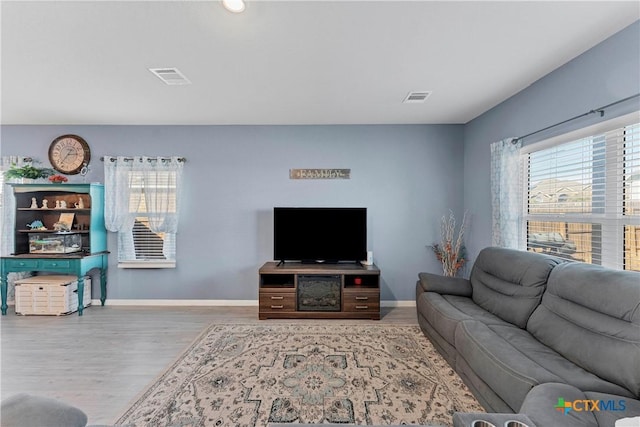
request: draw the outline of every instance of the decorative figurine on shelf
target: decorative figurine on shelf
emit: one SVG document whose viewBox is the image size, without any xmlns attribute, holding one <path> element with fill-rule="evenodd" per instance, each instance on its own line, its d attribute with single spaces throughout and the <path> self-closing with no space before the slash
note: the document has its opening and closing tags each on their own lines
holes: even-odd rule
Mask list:
<svg viewBox="0 0 640 427">
<path fill-rule="evenodd" d="M 67 223 L 61 222 L 55 222 L 53 226 L 55 231 L 70 231 L 69 225 Z"/>
<path fill-rule="evenodd" d="M 55 209 L 60 209 L 60 202 L 61 201 L 57 200 L 56 201 Z"/>
<path fill-rule="evenodd" d="M 80 196 L 79 195 L 79 200 L 75 207 L 79 209 L 84 209 L 84 202 L 82 197 Z"/>
<path fill-rule="evenodd" d="M 48 209 L 48 201 L 47 199 L 43 199 L 42 204 L 42 209 Z"/>
<path fill-rule="evenodd" d="M 38 208 L 37 201 L 35 197 L 32 197 L 31 200 L 31 204 L 30 208 L 32 209 L 36 209 Z"/>
<path fill-rule="evenodd" d="M 67 207 L 67 202 L 65 200 L 61 200 L 63 201 L 60 201 L 60 208 L 62 209 L 66 209 Z"/>
<path fill-rule="evenodd" d="M 40 220 L 36 220 L 31 223 L 26 225 L 29 229 L 34 230 L 47 230 L 43 223 Z"/>
</svg>

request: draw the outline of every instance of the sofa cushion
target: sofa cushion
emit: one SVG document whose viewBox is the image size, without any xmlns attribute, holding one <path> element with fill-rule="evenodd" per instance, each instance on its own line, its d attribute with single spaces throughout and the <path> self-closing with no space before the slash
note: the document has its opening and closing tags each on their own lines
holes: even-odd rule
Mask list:
<svg viewBox="0 0 640 427">
<path fill-rule="evenodd" d="M 472 287 L 472 298 L 475 303 L 504 320 L 524 328 L 533 310 L 539 305 L 549 274 L 554 267 L 562 261 L 556 258 L 536 253 L 495 247 L 490 247 L 482 250 L 479 254 L 472 269 L 470 280 Z"/>
<path fill-rule="evenodd" d="M 419 298 L 417 302 L 419 312 L 436 332 L 450 345 L 454 345 L 454 335 L 457 324 L 462 320 L 470 320 L 471 317 L 460 311 L 448 302 L 442 295 L 431 292 L 425 292 Z"/>
<path fill-rule="evenodd" d="M 569 384 L 583 390 L 594 390 L 606 393 L 613 393 L 622 395 L 630 398 L 634 396 L 625 388 L 619 385 L 605 380 L 584 369 L 568 360 L 558 353 L 543 344 L 525 330 L 517 328 L 511 327 L 506 328 L 498 325 L 490 325 L 490 329 L 521 352 L 524 355 L 535 362 L 548 371 L 562 379 L 562 382 Z"/>
<path fill-rule="evenodd" d="M 429 323 L 449 344 L 454 345 L 454 336 L 456 327 L 458 323 L 464 320 L 477 320 L 489 324 L 509 324 L 475 304 L 470 298 L 452 295 L 443 295 L 432 292 L 425 292 L 417 300 L 418 310 Z"/>
<path fill-rule="evenodd" d="M 617 271 L 583 263 L 568 263 L 556 266 L 550 275 L 546 291 L 541 304 L 533 313 L 527 325 L 527 330 L 540 341 L 577 365 L 608 381 L 621 385 L 630 391 L 636 397 L 640 396 L 640 274 L 626 271 Z M 604 390 L 590 389 L 597 392 Z"/>
<path fill-rule="evenodd" d="M 456 349 L 472 370 L 498 394 L 516 412 L 530 389 L 536 385 L 547 382 L 557 382 L 568 383 L 584 390 L 595 390 L 632 397 L 629 391 L 618 385 L 604 380 L 574 364 L 538 341 L 526 331 L 514 326 L 498 325 L 486 325 L 476 321 L 463 321 L 455 335 Z"/>
<path fill-rule="evenodd" d="M 468 320 L 459 323 L 455 335 L 455 346 L 459 354 L 458 359 L 462 357 L 476 375 L 482 379 L 492 390 L 506 402 L 513 411 L 518 411 L 525 397 L 534 386 L 544 382 L 564 382 L 561 378 L 547 370 L 521 352 L 507 341 L 495 333 L 489 326 L 477 321 Z M 519 329 L 513 325 L 512 329 Z"/>
</svg>

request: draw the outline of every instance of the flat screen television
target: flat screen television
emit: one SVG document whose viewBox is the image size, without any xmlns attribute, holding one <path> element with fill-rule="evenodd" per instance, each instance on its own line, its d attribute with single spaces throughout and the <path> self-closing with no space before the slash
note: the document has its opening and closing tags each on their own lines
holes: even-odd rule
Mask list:
<svg viewBox="0 0 640 427">
<path fill-rule="evenodd" d="M 366 259 L 367 245 L 367 208 L 339 207 L 274 207 L 274 259 L 280 261 L 325 262 L 359 262 Z"/>
</svg>

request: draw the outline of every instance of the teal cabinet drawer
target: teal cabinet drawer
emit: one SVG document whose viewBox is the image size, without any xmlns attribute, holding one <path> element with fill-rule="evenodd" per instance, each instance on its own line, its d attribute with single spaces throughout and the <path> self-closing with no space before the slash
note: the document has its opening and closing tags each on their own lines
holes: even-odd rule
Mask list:
<svg viewBox="0 0 640 427">
<path fill-rule="evenodd" d="M 8 268 L 12 269 L 15 268 L 37 268 L 38 266 L 38 260 L 28 260 L 24 259 L 26 260 L 8 260 L 7 263 Z"/>
<path fill-rule="evenodd" d="M 68 260 L 42 260 L 41 263 L 41 267 L 44 269 L 68 269 L 72 263 Z"/>
</svg>

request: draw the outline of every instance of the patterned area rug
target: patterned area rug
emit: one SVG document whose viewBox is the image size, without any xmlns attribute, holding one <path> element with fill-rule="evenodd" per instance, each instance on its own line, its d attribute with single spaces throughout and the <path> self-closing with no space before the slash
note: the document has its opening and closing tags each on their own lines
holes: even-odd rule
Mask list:
<svg viewBox="0 0 640 427">
<path fill-rule="evenodd" d="M 148 389 L 116 423 L 137 426 L 264 426 L 271 422 L 278 423 L 421 424 L 451 425 L 454 411 L 483 412 L 481 407 L 457 375 L 441 357 L 417 326 L 377 325 L 325 325 L 292 324 L 212 325 Z"/>
</svg>

